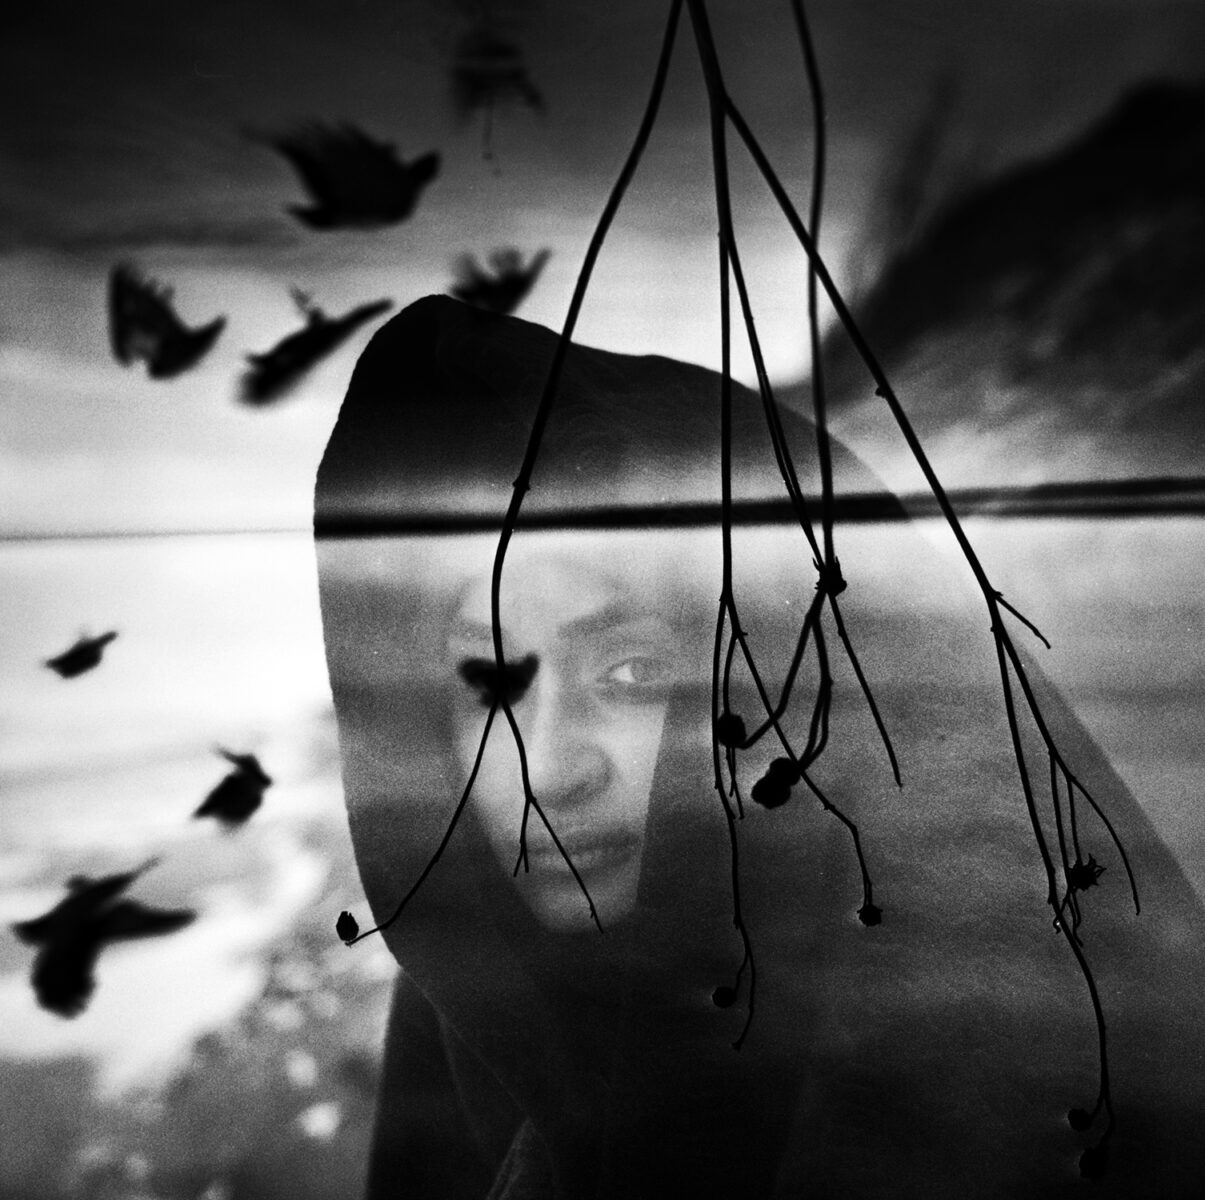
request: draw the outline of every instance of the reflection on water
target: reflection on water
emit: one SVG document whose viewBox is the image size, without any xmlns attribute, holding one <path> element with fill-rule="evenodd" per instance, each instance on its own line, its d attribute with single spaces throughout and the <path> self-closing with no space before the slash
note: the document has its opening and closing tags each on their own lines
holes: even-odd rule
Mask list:
<svg viewBox="0 0 1205 1200">
<path fill-rule="evenodd" d="M 0 846 L 0 1112 L 22 1135 L 0 1149 L 0 1193 L 35 1196 L 234 1195 L 309 1196 L 354 1193 L 361 1172 L 392 960 L 376 938 L 349 952 L 334 935 L 333 920 L 344 907 L 366 912 L 347 841 L 318 614 L 312 545 L 301 536 L 13 546 L 0 550 Z M 1205 780 L 1205 607 L 1198 581 L 1205 531 L 1199 519 L 1121 522 L 970 522 L 971 534 L 994 581 L 1053 641 L 1037 658 L 1103 746 L 1201 894 L 1205 894 L 1205 827 L 1195 808 Z M 7 929 L 56 903 L 67 875 L 126 870 L 154 854 L 161 862 L 135 889 L 146 903 L 198 908 L 196 925 L 170 938 L 113 948 L 100 964 L 98 990 L 86 1014 L 67 1022 L 37 1009 L 28 982 L 30 954 Z M 839 530 L 855 640 L 859 584 L 889 587 L 911 619 L 951 598 L 892 556 L 890 528 Z M 226 832 L 190 815 L 228 769 L 215 747 L 255 754 L 275 783 L 246 827 Z M 393 543 L 376 558 L 382 580 L 489 561 L 491 538 Z M 82 631 L 120 630 L 98 668 L 73 680 L 59 679 L 41 663 Z M 718 594 L 713 534 L 688 534 L 703 596 Z M 757 540 L 778 536 L 746 530 L 743 544 L 763 583 L 774 562 Z M 889 687 L 891 654 L 870 646 L 865 663 Z"/>
</svg>

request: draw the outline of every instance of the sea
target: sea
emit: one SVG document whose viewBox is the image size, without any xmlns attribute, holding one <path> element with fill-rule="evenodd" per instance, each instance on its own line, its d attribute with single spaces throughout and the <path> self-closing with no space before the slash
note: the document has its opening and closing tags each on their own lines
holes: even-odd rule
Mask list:
<svg viewBox="0 0 1205 1200">
<path fill-rule="evenodd" d="M 15 541 L 0 543 L 0 1072 L 72 1058 L 88 1061 L 99 1097 L 159 1086 L 186 1063 L 200 1040 L 230 1027 L 263 994 L 279 945 L 301 925 L 318 929 L 341 954 L 332 924 L 343 906 L 367 912 L 355 873 L 343 810 L 337 739 L 325 666 L 312 538 L 302 532 Z M 1205 593 L 1205 521 L 1198 517 L 1017 520 L 969 518 L 967 529 L 993 582 L 1052 642 L 1034 651 L 1144 808 L 1198 893 L 1205 897 Z M 9 929 L 55 905 L 69 876 L 126 871 L 151 859 L 131 893 L 147 904 L 195 909 L 195 923 L 173 935 L 128 943 L 105 953 L 92 1002 L 82 1016 L 68 1021 L 38 1008 L 29 981 L 32 952 Z M 192 814 L 230 767 L 219 750 L 255 754 L 273 780 L 260 813 L 233 832 Z M 117 631 L 99 667 L 75 679 L 61 680 L 44 662 L 81 635 Z M 842 563 L 854 588 L 859 561 L 880 561 L 891 552 L 887 526 L 841 530 Z M 383 982 L 391 978 L 392 962 L 379 942 L 358 961 Z M 923 530 L 959 570 L 949 538 L 934 521 Z"/>
</svg>

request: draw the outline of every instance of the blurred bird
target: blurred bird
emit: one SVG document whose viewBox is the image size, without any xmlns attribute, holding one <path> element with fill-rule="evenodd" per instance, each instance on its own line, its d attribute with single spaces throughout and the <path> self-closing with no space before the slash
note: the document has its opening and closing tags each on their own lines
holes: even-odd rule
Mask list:
<svg viewBox="0 0 1205 1200">
<path fill-rule="evenodd" d="M 292 294 L 298 307 L 307 320 L 305 326 L 282 340 L 265 353 L 247 355 L 250 366 L 243 376 L 241 397 L 244 402 L 253 405 L 267 404 L 281 397 L 317 362 L 331 352 L 360 326 L 393 306 L 391 301 L 386 299 L 361 305 L 336 318 L 327 317 L 303 292 L 293 288 Z"/>
<path fill-rule="evenodd" d="M 550 249 L 541 249 L 524 267 L 520 251 L 512 246 L 493 250 L 489 257 L 489 269 L 484 269 L 472 255 L 464 255 L 459 259 L 457 267 L 457 281 L 449 290 L 454 297 L 477 307 L 501 314 L 511 314 L 516 310 L 531 290 L 550 256 Z"/>
<path fill-rule="evenodd" d="M 299 220 L 314 229 L 375 228 L 400 222 L 412 214 L 422 189 L 438 175 L 441 155 L 430 151 L 409 163 L 400 160 L 393 144 L 376 141 L 348 122 L 333 125 L 309 121 L 289 133 L 270 135 L 249 132 L 248 136 L 272 147 L 291 162 L 315 203 L 309 207 L 294 205 L 287 209 Z"/>
<path fill-rule="evenodd" d="M 102 659 L 104 648 L 118 636 L 117 631 L 108 631 L 96 637 L 81 636 L 69 649 L 45 661 L 44 665 L 56 672 L 61 678 L 72 678 L 95 668 Z"/>
<path fill-rule="evenodd" d="M 202 326 L 190 328 L 181 321 L 171 305 L 172 290 L 140 275 L 134 267 L 123 263 L 114 267 L 110 276 L 109 299 L 109 330 L 113 352 L 118 361 L 127 366 L 137 360 L 145 360 L 149 377 L 160 379 L 172 378 L 193 366 L 210 350 L 225 326 L 226 318 L 221 316 Z"/>
<path fill-rule="evenodd" d="M 38 948 L 32 971 L 32 983 L 40 1006 L 65 1017 L 75 1017 L 84 1010 L 95 987 L 94 969 L 101 950 L 107 943 L 169 933 L 190 924 L 196 917 L 195 911 L 154 909 L 135 901 L 118 898 L 138 876 L 155 864 L 154 859 L 133 871 L 95 879 L 76 875 L 67 880 L 68 895 L 44 916 L 11 925 L 20 941 Z"/>
<path fill-rule="evenodd" d="M 528 689 L 538 670 L 539 660 L 535 654 L 529 654 L 517 662 L 506 662 L 501 675 L 494 659 L 470 658 L 464 660 L 459 664 L 458 671 L 462 679 L 477 692 L 481 703 L 487 707 L 500 702 L 503 696 L 512 704 L 517 703 Z"/>
<path fill-rule="evenodd" d="M 537 111 L 544 111 L 543 96 L 531 81 L 518 46 L 488 27 L 480 26 L 465 32 L 456 43 L 452 64 L 452 94 L 454 106 L 463 120 L 481 108 L 489 114 L 497 103 L 516 100 Z"/>
<path fill-rule="evenodd" d="M 194 813 L 195 818 L 211 816 L 229 828 L 241 825 L 260 807 L 265 790 L 272 784 L 272 779 L 264 771 L 254 754 L 238 754 L 219 748 L 218 752 L 234 765 L 235 769 L 226 775 L 210 793 Z"/>
</svg>

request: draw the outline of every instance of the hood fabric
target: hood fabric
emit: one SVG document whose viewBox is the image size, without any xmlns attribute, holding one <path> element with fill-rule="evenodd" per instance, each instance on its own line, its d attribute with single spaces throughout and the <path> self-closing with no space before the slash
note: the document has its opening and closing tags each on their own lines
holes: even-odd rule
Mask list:
<svg viewBox="0 0 1205 1200">
<path fill-rule="evenodd" d="M 834 690 L 829 743 L 811 772 L 826 795 L 858 824 L 883 924 L 860 924 L 861 880 L 847 831 L 800 783 L 781 809 L 752 804 L 748 791 L 775 753 L 768 741 L 738 755 L 744 819 L 737 822 L 740 896 L 756 967 L 755 1010 L 741 1050 L 748 991 L 726 1010 L 712 1003 L 714 988 L 732 983 L 743 953 L 733 922 L 732 859 L 711 756 L 711 649 L 719 590 L 719 527 L 543 533 L 520 525 L 513 552 L 542 547 L 588 564 L 658 609 L 680 634 L 681 666 L 666 703 L 634 912 L 601 932 L 551 932 L 531 914 L 488 845 L 480 808 L 470 799 L 445 852 L 385 938 L 401 967 L 385 1054 L 369 1197 L 896 1197 L 1197 1196 L 1205 1160 L 1202 1040 L 1205 914 L 1174 859 L 1098 748 L 1028 655 L 1025 666 L 1063 756 L 1111 819 L 1138 879 L 1143 913 L 1135 917 L 1125 870 L 1104 826 L 1081 799 L 1077 811 L 1082 851 L 1107 867 L 1097 886 L 1081 893 L 1083 947 L 1104 1004 L 1116 1124 L 1102 1181 L 1082 1181 L 1076 1161 L 1103 1131 L 1073 1132 L 1065 1112 L 1095 1103 L 1098 1040 L 1087 985 L 1046 904 L 1046 879 L 1016 770 L 986 611 L 928 539 L 906 522 L 837 532 L 847 623 L 900 758 L 904 789 L 898 791 L 849 663 L 827 621 Z M 470 581 L 488 577 L 497 534 L 323 536 L 366 519 L 422 520 L 468 511 L 500 528 L 557 337 L 545 329 L 431 296 L 389 321 L 361 356 L 318 475 L 316 517 L 323 622 L 353 841 L 374 919 L 386 920 L 435 854 L 466 782 L 452 739 L 459 679 L 447 637 Z M 719 500 L 719 377 L 697 366 L 572 347 L 524 513 Z M 800 531 L 783 526 L 735 531 L 736 603 L 771 695 L 781 685 L 816 578 Z M 759 398 L 734 385 L 734 493 L 749 500 L 782 494 Z M 1045 753 L 1030 721 L 1023 739 L 1047 840 L 1057 846 Z M 819 492 L 811 425 L 784 417 L 805 495 Z M 809 648 L 786 722 L 802 748 L 817 671 Z M 753 728 L 762 712 L 746 671 L 735 671 L 730 704 Z M 838 446 L 837 477 L 842 490 L 878 491 L 874 479 Z M 500 715 L 489 738 L 512 737 Z"/>
</svg>

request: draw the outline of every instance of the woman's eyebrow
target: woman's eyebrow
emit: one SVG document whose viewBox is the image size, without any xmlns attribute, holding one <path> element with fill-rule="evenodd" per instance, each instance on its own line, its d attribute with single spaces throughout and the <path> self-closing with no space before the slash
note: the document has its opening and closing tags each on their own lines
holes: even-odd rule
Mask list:
<svg viewBox="0 0 1205 1200">
<path fill-rule="evenodd" d="M 488 642 L 492 640 L 492 625 L 488 622 L 476 621 L 459 615 L 453 622 L 448 634 L 448 641 Z"/>
<path fill-rule="evenodd" d="M 666 624 L 656 612 L 627 600 L 615 600 L 595 611 L 573 619 L 561 626 L 558 632 L 561 637 L 568 639 L 586 638 L 600 635 L 624 626 Z"/>
<path fill-rule="evenodd" d="M 626 626 L 639 625 L 646 626 L 651 625 L 669 630 L 669 623 L 656 612 L 628 600 L 618 599 L 608 603 L 597 610 L 569 620 L 555 630 L 558 636 L 572 640 L 594 637 Z M 492 625 L 487 621 L 476 620 L 462 615 L 455 618 L 449 630 L 448 638 L 449 642 L 492 643 Z"/>
</svg>

